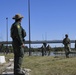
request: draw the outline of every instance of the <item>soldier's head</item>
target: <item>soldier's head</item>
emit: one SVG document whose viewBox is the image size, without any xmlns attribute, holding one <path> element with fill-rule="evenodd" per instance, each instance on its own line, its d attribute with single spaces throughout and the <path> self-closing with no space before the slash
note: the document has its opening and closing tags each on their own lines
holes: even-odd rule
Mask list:
<svg viewBox="0 0 76 75">
<path fill-rule="evenodd" d="M 68 34 L 65 34 L 66 39 L 68 36 Z"/>
<path fill-rule="evenodd" d="M 21 14 L 17 14 L 11 19 L 14 19 L 16 21 L 20 21 L 20 23 L 23 17 Z"/>
</svg>

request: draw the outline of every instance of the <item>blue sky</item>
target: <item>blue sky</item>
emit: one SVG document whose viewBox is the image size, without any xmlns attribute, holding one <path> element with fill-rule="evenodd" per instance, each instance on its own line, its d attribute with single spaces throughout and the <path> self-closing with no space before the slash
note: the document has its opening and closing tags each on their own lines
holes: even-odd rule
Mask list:
<svg viewBox="0 0 76 75">
<path fill-rule="evenodd" d="M 30 23 L 31 27 L 31 40 L 61 40 L 65 37 L 64 36 L 66 33 L 69 34 L 69 38 L 73 40 L 76 39 L 76 0 L 30 0 L 30 14 L 31 18 L 30 16 L 31 24 Z M 6 17 L 8 17 L 8 37 L 9 41 L 11 40 L 10 35 L 10 28 L 12 24 L 15 21 L 11 18 L 16 14 L 19 13 L 23 15 L 24 17 L 22 21 L 22 25 L 24 29 L 25 29 L 27 33 L 27 37 L 24 39 L 28 40 L 29 39 L 28 30 L 29 32 L 28 27 L 28 0 L 0 0 L 0 40 L 5 41 L 6 39 Z"/>
</svg>

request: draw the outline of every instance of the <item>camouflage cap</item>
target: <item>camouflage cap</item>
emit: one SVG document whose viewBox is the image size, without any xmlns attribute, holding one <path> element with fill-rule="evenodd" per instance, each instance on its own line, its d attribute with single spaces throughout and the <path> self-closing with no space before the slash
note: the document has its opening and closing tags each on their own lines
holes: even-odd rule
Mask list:
<svg viewBox="0 0 76 75">
<path fill-rule="evenodd" d="M 16 14 L 12 19 L 19 19 L 24 17 L 20 14 Z"/>
</svg>

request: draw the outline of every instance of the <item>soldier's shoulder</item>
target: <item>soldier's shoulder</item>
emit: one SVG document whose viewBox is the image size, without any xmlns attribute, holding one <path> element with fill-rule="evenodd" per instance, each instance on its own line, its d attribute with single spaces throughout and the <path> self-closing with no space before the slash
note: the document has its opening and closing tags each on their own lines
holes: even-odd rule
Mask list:
<svg viewBox="0 0 76 75">
<path fill-rule="evenodd" d="M 13 23 L 11 27 L 11 29 L 17 28 L 17 24 L 15 23 Z"/>
<path fill-rule="evenodd" d="M 19 23 L 17 22 L 15 22 L 11 25 L 19 25 Z"/>
<path fill-rule="evenodd" d="M 68 40 L 70 41 L 69 37 Z"/>
<path fill-rule="evenodd" d="M 66 39 L 70 40 L 70 38 L 68 38 Z"/>
<path fill-rule="evenodd" d="M 19 29 L 20 28 L 20 24 L 17 22 L 15 22 L 13 23 L 11 28 L 14 28 Z"/>
<path fill-rule="evenodd" d="M 13 27 L 14 26 L 18 28 L 20 26 L 18 22 L 14 22 L 16 23 L 13 23 Z"/>
<path fill-rule="evenodd" d="M 19 24 L 21 23 L 17 22 L 15 24 L 17 27 L 21 25 Z"/>
</svg>

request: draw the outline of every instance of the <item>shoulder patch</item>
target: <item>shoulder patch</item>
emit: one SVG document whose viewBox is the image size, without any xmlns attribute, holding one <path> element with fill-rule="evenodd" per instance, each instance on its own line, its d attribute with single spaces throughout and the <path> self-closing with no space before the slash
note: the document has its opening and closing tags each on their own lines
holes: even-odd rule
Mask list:
<svg viewBox="0 0 76 75">
<path fill-rule="evenodd" d="M 20 25 L 17 25 L 17 28 L 20 28 Z"/>
</svg>

